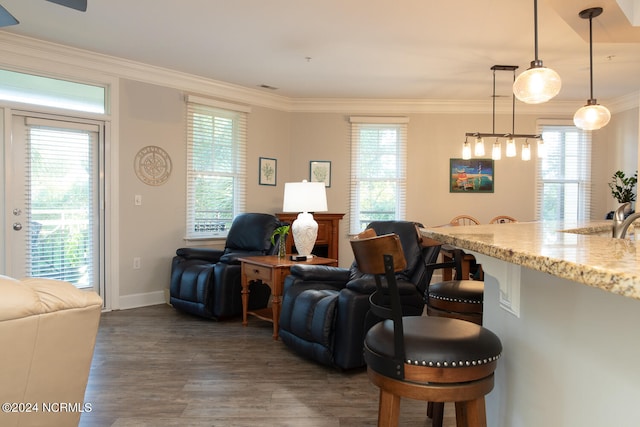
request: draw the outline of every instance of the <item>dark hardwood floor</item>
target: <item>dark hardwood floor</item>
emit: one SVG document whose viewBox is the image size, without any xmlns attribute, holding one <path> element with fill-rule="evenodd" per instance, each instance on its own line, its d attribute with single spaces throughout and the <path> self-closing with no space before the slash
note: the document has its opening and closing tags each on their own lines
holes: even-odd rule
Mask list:
<svg viewBox="0 0 640 427">
<path fill-rule="evenodd" d="M 347 373 L 324 367 L 296 355 L 280 342 L 272 340 L 272 324 L 250 317 L 248 327 L 242 327 L 240 319 L 219 322 L 202 319 L 181 313 L 166 304 L 148 307 L 103 313 L 84 402 L 91 403 L 92 410 L 81 415 L 80 427 L 116 426 L 121 427 L 145 426 L 164 427 L 203 426 L 246 427 L 360 427 L 376 425 L 378 389 L 369 383 L 365 369 Z M 426 417 L 426 403 L 402 400 L 400 426 L 430 426 L 431 422 Z M 444 426 L 455 426 L 454 406 L 446 404 Z"/>
</svg>

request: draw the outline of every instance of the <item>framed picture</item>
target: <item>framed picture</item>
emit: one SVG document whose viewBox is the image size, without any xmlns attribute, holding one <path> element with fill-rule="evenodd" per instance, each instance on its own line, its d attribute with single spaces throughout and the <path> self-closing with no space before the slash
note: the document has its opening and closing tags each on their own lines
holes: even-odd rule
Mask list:
<svg viewBox="0 0 640 427">
<path fill-rule="evenodd" d="M 331 186 L 331 161 L 310 161 L 310 182 L 324 182 L 326 188 Z"/>
<path fill-rule="evenodd" d="M 491 159 L 470 159 L 468 160 L 451 158 L 450 161 L 450 172 L 449 176 L 450 188 L 450 193 L 494 193 L 494 161 Z"/>
<path fill-rule="evenodd" d="M 262 185 L 277 186 L 277 160 L 272 158 L 260 157 L 259 160 L 259 184 Z"/>
</svg>

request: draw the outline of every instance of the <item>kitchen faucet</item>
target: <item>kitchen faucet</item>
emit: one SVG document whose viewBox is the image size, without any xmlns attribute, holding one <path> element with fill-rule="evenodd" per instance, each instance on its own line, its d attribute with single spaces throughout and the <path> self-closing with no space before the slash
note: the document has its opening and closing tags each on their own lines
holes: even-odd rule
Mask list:
<svg viewBox="0 0 640 427">
<path fill-rule="evenodd" d="M 624 210 L 631 207 L 631 203 L 627 202 L 618 207 L 615 211 L 613 217 L 612 237 L 617 238 L 625 238 L 627 230 L 631 223 L 640 217 L 640 212 L 637 212 L 630 215 L 625 219 L 624 214 Z"/>
</svg>

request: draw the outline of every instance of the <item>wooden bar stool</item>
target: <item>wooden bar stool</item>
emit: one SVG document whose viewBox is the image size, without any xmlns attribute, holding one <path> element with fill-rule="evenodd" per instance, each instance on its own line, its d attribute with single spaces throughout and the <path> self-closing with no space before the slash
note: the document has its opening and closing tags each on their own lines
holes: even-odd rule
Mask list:
<svg viewBox="0 0 640 427">
<path fill-rule="evenodd" d="M 355 258 L 362 272 L 375 275 L 377 289 L 370 297 L 371 312 L 384 319 L 369 330 L 365 339 L 365 357 L 368 375 L 373 384 L 380 388 L 378 427 L 398 427 L 400 403 L 402 397 L 431 402 L 455 402 L 457 426 L 486 427 L 485 396 L 493 389 L 495 369 L 502 350 L 501 342 L 495 334 L 479 325 L 461 320 L 443 317 L 415 316 L 402 317 L 395 271 L 401 271 L 406 263 L 398 235 L 385 235 L 351 241 Z M 387 285 L 383 286 L 382 274 Z"/>
<path fill-rule="evenodd" d="M 462 280 L 465 275 L 464 264 L 467 256 L 471 256 L 456 248 L 448 247 L 449 254 L 453 259 L 447 264 L 455 268 L 456 274 L 455 280 L 446 280 L 429 285 L 425 292 L 425 299 L 427 315 L 435 317 L 443 317 L 463 320 L 482 325 L 483 311 L 484 282 L 476 280 Z M 427 414 L 432 420 L 432 427 L 442 427 L 444 411 L 444 403 L 438 402 L 429 402 Z"/>
<path fill-rule="evenodd" d="M 432 316 L 455 318 L 472 322 L 482 326 L 483 307 L 484 285 L 484 281 L 468 280 L 451 280 L 428 285 L 425 301 L 426 299 L 427 315 Z"/>
</svg>

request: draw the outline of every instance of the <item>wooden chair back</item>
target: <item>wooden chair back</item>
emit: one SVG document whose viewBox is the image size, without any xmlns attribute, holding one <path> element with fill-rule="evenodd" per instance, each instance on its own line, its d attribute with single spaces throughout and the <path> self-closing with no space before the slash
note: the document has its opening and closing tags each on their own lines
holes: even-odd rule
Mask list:
<svg viewBox="0 0 640 427">
<path fill-rule="evenodd" d="M 479 225 L 480 221 L 473 217 L 469 215 L 458 215 L 450 220 L 450 224 L 455 226 L 468 225 Z"/>
<path fill-rule="evenodd" d="M 499 215 L 490 220 L 490 224 L 494 224 L 511 223 L 517 222 L 518 221 L 514 218 L 510 216 L 504 215 Z"/>
</svg>

